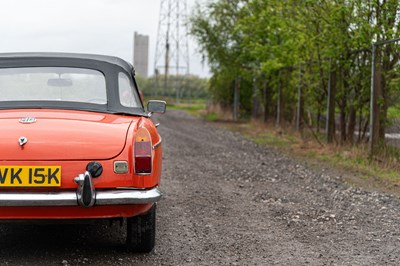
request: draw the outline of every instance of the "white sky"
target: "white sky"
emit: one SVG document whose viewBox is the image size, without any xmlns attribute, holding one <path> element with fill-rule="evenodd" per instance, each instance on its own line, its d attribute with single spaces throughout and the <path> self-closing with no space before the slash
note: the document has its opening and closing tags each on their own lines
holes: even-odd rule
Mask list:
<svg viewBox="0 0 400 266">
<path fill-rule="evenodd" d="M 120 57 L 132 63 L 133 45 L 133 32 L 136 31 L 141 34 L 150 36 L 149 65 L 149 74 L 153 74 L 155 48 L 157 36 L 160 0 L 0 0 L 0 52 L 73 52 L 111 55 Z M 201 64 L 201 57 L 192 39 L 189 43 L 190 57 L 190 73 L 202 76 L 209 76 L 208 67 Z M 195 2 L 202 2 L 206 0 L 187 0 L 189 15 Z"/>
</svg>

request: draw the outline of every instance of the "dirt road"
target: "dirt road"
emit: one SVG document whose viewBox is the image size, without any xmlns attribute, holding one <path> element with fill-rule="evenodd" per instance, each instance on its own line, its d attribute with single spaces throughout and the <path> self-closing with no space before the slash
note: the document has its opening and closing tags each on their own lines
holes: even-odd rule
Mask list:
<svg viewBox="0 0 400 266">
<path fill-rule="evenodd" d="M 65 225 L 40 226 L 0 225 L 0 265 L 181 265 L 398 265 L 400 261 L 400 201 L 393 196 L 371 192 L 347 186 L 342 180 L 341 173 L 332 169 L 314 168 L 283 155 L 274 150 L 259 146 L 244 139 L 236 133 L 229 132 L 178 111 L 169 111 L 166 115 L 155 118 L 161 123 L 160 130 L 163 137 L 164 167 L 162 186 L 164 197 L 158 205 L 156 249 L 151 253 L 144 255 L 127 253 L 123 246 L 125 227 L 103 225 L 99 226 Z"/>
</svg>

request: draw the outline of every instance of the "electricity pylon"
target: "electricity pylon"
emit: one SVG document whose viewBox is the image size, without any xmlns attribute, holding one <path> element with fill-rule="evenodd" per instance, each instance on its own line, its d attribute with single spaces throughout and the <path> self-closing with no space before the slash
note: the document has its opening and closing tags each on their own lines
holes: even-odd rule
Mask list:
<svg viewBox="0 0 400 266">
<path fill-rule="evenodd" d="M 176 75 L 176 85 L 177 99 L 179 99 L 179 86 L 178 76 L 180 75 L 189 73 L 189 54 L 188 39 L 186 27 L 187 22 L 187 5 L 186 0 L 161 0 L 160 5 L 160 9 L 158 31 L 156 47 L 154 68 L 157 81 L 160 74 L 163 75 L 164 81 L 164 94 L 165 96 L 168 85 L 169 76 Z"/>
</svg>

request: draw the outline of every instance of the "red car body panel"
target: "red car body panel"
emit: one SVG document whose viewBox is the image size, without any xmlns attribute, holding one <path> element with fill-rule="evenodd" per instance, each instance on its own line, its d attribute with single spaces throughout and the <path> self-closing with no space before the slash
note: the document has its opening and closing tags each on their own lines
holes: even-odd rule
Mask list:
<svg viewBox="0 0 400 266">
<path fill-rule="evenodd" d="M 45 194 L 69 192 L 73 195 L 77 194 L 78 184 L 76 178 L 87 171 L 88 164 L 94 161 L 101 164 L 103 171 L 101 176 L 91 178 L 96 192 L 107 191 L 146 191 L 158 188 L 160 182 L 162 163 L 162 140 L 154 124 L 145 111 L 139 99 L 140 106 L 130 109 L 121 105 L 114 91 L 107 93 L 108 101 L 106 107 L 98 105 L 100 111 L 96 111 L 97 105 L 89 103 L 88 107 L 78 102 L 80 108 L 72 109 L 67 101 L 59 108 L 50 102 L 50 107 L 27 107 L 19 108 L 4 100 L 4 107 L 0 105 L 0 167 L 8 168 L 26 166 L 38 167 L 43 166 L 61 166 L 61 185 L 57 187 L 30 187 L 0 186 L 0 194 L 6 198 L 9 193 L 38 193 Z M 107 204 L 82 207 L 76 201 L 76 206 L 51 206 L 51 203 L 46 206 L 16 206 L 20 203 L 8 207 L 6 202 L 0 203 L 0 219 L 72 219 L 132 217 L 146 213 L 154 204 L 156 200 L 150 199 L 143 203 Z M 118 73 L 122 73 L 131 78 L 131 83 L 138 94 L 134 77 L 130 75 L 134 72 L 127 63 L 119 59 L 88 55 L 81 56 L 71 55 L 41 55 L 31 54 L 27 58 L 40 66 L 49 63 L 56 65 L 60 64 L 58 58 L 65 59 L 66 65 L 74 67 L 75 61 L 85 67 L 94 68 L 99 67 L 99 71 L 104 72 L 107 79 L 107 89 L 117 82 Z M 150 135 L 151 143 L 151 173 L 135 174 L 134 144 L 136 132 L 144 127 Z M 0 68 L 15 64 L 13 55 L 6 55 L 7 60 L 0 61 Z M 121 173 L 117 173 L 115 164 L 119 162 L 127 163 L 127 170 Z M 29 117 L 36 118 L 33 123 L 22 123 L 21 119 Z M 15 60 L 31 66 L 24 61 L 24 56 L 17 55 Z M 26 144 L 20 145 L 19 140 L 23 136 L 28 140 Z M 93 107 L 95 110 L 85 110 Z M 161 192 L 157 198 L 161 197 Z"/>
<path fill-rule="evenodd" d="M 71 111 L 53 110 L 49 111 L 25 110 L 0 111 L 0 126 L 3 136 L 0 140 L 0 144 L 2 151 L 0 154 L 0 160 L 38 161 L 49 160 L 96 160 L 109 159 L 117 156 L 124 148 L 126 140 L 127 131 L 131 124 L 135 125 L 140 118 L 126 118 L 114 115 L 93 113 L 78 111 Z M 22 136 L 26 136 L 29 140 L 29 145 L 24 146 L 23 149 L 16 149 L 19 145 L 17 139 Z M 24 124 L 19 122 L 19 119 L 25 117 L 35 117 L 37 121 L 31 124 Z"/>
<path fill-rule="evenodd" d="M 161 139 L 152 121 L 146 118 L 120 115 L 102 114 L 80 111 L 52 110 L 23 110 L 14 110 L 0 111 L 0 127 L 7 138 L 0 138 L 1 153 L 0 151 L 1 166 L 61 166 L 62 172 L 61 186 L 57 188 L 0 188 L 3 191 L 47 191 L 76 189 L 77 185 L 73 179 L 85 170 L 88 163 L 94 160 L 102 164 L 104 171 L 102 175 L 93 179 L 95 189 L 126 188 L 133 188 L 144 189 L 159 186 L 161 173 L 162 145 L 152 150 L 152 173 L 148 175 L 135 175 L 133 164 L 133 139 L 138 128 L 144 127 L 149 130 L 153 146 L 160 143 Z M 141 214 L 151 208 L 151 203 L 141 205 L 129 205 L 95 206 L 87 209 L 79 206 L 55 207 L 0 207 L 0 219 L 40 219 L 128 217 Z M 124 174 L 114 174 L 114 161 L 128 161 L 128 172 Z M 34 116 L 38 122 L 31 124 L 22 124 L 17 121 L 20 117 Z M 21 134 L 26 136 L 31 142 L 22 148 L 18 144 L 18 138 Z M 55 157 L 48 158 L 50 153 Z M 110 158 L 109 154 L 115 155 Z"/>
</svg>

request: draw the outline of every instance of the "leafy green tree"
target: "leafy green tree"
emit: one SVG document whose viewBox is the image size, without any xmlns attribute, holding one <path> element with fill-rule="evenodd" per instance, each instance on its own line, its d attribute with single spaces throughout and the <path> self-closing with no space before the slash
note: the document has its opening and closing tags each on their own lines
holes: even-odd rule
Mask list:
<svg viewBox="0 0 400 266">
<path fill-rule="evenodd" d="M 278 121 L 282 119 L 290 121 L 298 103 L 304 103 L 305 109 L 299 108 L 301 119 L 304 111 L 317 114 L 317 126 L 323 115 L 328 115 L 328 120 L 333 122 L 328 131 L 335 133 L 334 121 L 339 117 L 339 143 L 353 142 L 358 119 L 359 133 L 368 126 L 370 91 L 371 48 L 372 42 L 392 39 L 399 36 L 400 4 L 397 0 L 308 0 L 304 1 L 290 0 L 217 0 L 197 7 L 191 18 L 191 33 L 200 44 L 201 50 L 208 58 L 213 76 L 210 81 L 210 92 L 214 100 L 228 107 L 232 102 L 232 82 L 240 76 L 244 81 L 240 92 L 248 98 L 241 97 L 241 103 L 249 113 L 256 101 L 251 101 L 252 96 L 261 98 L 265 108 L 265 113 L 275 113 Z M 380 106 L 378 111 L 380 135 L 383 138 L 387 121 L 387 110 L 394 96 L 399 95 L 398 82 L 390 82 L 398 79 L 396 68 L 399 61 L 398 44 L 391 44 L 379 47 L 377 54 L 377 87 Z M 328 101 L 333 112 L 325 113 Z M 338 117 L 333 111 L 338 110 Z"/>
<path fill-rule="evenodd" d="M 206 99 L 208 96 L 208 79 L 192 75 L 181 75 L 177 76 L 170 76 L 169 79 L 168 86 L 165 90 L 163 80 L 158 80 L 159 78 L 155 76 L 152 76 L 148 78 L 137 76 L 136 78 L 139 88 L 143 93 L 146 98 L 150 97 L 174 97 L 178 96 L 180 100 L 181 99 L 197 99 L 201 98 Z"/>
</svg>

